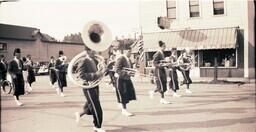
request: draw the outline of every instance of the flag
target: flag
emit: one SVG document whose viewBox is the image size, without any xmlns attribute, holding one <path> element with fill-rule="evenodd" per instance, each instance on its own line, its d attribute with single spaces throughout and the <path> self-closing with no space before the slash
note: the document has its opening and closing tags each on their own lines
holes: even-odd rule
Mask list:
<svg viewBox="0 0 256 132">
<path fill-rule="evenodd" d="M 137 42 L 138 48 L 139 60 L 142 62 L 144 59 L 144 44 L 143 39 L 139 39 Z"/>
</svg>

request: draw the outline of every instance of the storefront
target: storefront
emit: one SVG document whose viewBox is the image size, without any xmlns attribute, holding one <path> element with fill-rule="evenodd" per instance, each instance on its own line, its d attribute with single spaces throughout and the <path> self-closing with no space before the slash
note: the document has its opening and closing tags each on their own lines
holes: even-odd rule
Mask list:
<svg viewBox="0 0 256 132">
<path fill-rule="evenodd" d="M 212 77 L 214 70 L 214 59 L 217 58 L 218 73 L 219 77 L 243 77 L 243 41 L 241 36 L 239 28 L 235 27 L 228 27 L 226 28 L 200 29 L 192 30 L 170 31 L 166 32 L 144 33 L 143 35 L 145 54 L 145 67 L 146 71 L 152 69 L 152 63 L 153 55 L 158 48 L 158 41 L 163 40 L 166 44 L 167 48 L 166 49 L 165 55 L 169 57 L 171 48 L 177 48 L 179 56 L 181 50 L 188 48 L 188 49 L 192 50 L 192 56 L 195 62 L 194 66 L 191 71 L 191 76 L 198 77 Z"/>
</svg>

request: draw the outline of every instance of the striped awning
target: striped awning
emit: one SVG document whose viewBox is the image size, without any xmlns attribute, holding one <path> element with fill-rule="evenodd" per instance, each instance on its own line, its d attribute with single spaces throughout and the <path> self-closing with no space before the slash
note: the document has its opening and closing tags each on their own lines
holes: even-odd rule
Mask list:
<svg viewBox="0 0 256 132">
<path fill-rule="evenodd" d="M 156 51 L 158 48 L 158 41 L 163 40 L 166 44 L 167 50 L 169 50 L 172 48 L 177 48 L 178 50 L 182 49 L 187 48 L 194 50 L 213 49 L 223 49 L 236 48 L 237 46 L 237 29 L 236 27 L 232 27 L 230 28 L 221 28 L 207 29 L 189 30 L 173 31 L 165 32 L 145 33 L 143 34 L 144 46 L 145 51 Z"/>
</svg>

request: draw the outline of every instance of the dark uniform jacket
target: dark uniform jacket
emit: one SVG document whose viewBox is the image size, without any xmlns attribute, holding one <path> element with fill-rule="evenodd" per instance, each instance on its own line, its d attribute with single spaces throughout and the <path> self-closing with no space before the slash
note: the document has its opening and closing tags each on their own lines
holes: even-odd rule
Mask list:
<svg viewBox="0 0 256 132">
<path fill-rule="evenodd" d="M 160 64 L 162 60 L 164 60 L 165 57 L 164 56 L 163 52 L 159 51 L 157 51 L 153 56 L 153 64 L 155 67 L 155 83 L 156 81 L 157 89 L 155 89 L 161 93 L 164 93 L 167 89 L 167 78 L 166 74 L 165 67 Z"/>
<path fill-rule="evenodd" d="M 155 74 L 156 78 L 159 78 L 163 81 L 167 81 L 166 70 L 165 72 L 165 67 L 161 66 L 160 65 L 162 59 L 163 61 L 165 57 L 163 53 L 164 52 L 157 51 L 153 56 L 153 64 L 155 67 Z"/>
<path fill-rule="evenodd" d="M 123 68 L 131 68 L 131 64 L 129 59 L 124 56 L 120 56 L 117 60 L 115 64 L 116 73 L 120 76 L 117 79 L 116 86 L 117 84 L 117 91 L 116 89 L 117 94 L 117 98 L 119 103 L 123 103 L 125 104 L 129 102 L 131 100 L 136 100 L 136 96 L 133 84 L 130 78 L 130 75 L 126 73 L 128 72 L 123 71 Z"/>
<path fill-rule="evenodd" d="M 19 60 L 19 66 L 18 63 L 15 61 L 17 60 L 13 60 L 9 62 L 8 67 L 8 71 L 11 76 L 13 84 L 14 91 L 14 95 L 23 95 L 25 91 L 24 90 L 24 81 L 23 74 L 22 69 L 23 71 L 23 65 L 21 60 Z"/>
<path fill-rule="evenodd" d="M 0 61 L 0 80 L 6 80 L 7 70 L 7 64 L 4 62 Z"/>
<path fill-rule="evenodd" d="M 57 80 L 55 66 L 55 64 L 50 62 L 48 66 L 50 79 L 51 83 L 54 84 Z"/>
<path fill-rule="evenodd" d="M 57 80 L 58 78 L 58 83 L 59 87 L 62 87 L 60 88 L 65 87 L 67 86 L 66 75 L 67 70 L 66 72 L 67 68 L 66 65 L 61 64 L 64 63 L 59 59 L 57 59 L 56 62 L 55 66 L 56 70 Z"/>
<path fill-rule="evenodd" d="M 29 84 L 31 84 L 36 81 L 35 75 L 33 67 L 33 62 L 31 60 L 27 60 L 32 62 L 28 65 L 24 66 L 24 71 L 25 69 L 28 73 L 27 80 Z"/>
</svg>

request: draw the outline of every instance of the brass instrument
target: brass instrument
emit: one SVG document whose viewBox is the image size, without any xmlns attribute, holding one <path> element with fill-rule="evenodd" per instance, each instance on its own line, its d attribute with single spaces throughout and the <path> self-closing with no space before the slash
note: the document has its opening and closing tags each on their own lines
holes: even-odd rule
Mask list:
<svg viewBox="0 0 256 132">
<path fill-rule="evenodd" d="M 97 52 L 103 51 L 109 48 L 112 41 L 112 37 L 111 33 L 109 29 L 106 25 L 99 21 L 89 21 L 84 27 L 82 33 L 82 38 L 85 44 L 85 46 L 94 51 L 99 51 Z M 91 81 L 83 79 L 81 76 L 83 71 L 79 70 L 78 68 L 88 56 L 85 50 L 74 57 L 69 64 L 67 72 L 67 74 L 70 80 L 75 84 L 83 88 L 85 88 L 89 89 L 99 85 L 99 84 L 104 76 L 105 73 L 107 68 L 104 62 L 104 58 L 103 57 L 98 55 L 94 55 L 94 59 L 96 59 L 98 63 L 97 67 L 98 69 L 99 70 L 95 73 L 103 73 L 101 74 L 103 75 L 96 79 Z"/>
<path fill-rule="evenodd" d="M 147 77 L 152 77 L 152 76 L 145 74 L 140 73 L 136 70 L 137 69 L 127 68 L 126 67 L 122 69 L 122 71 L 127 72 L 129 75 L 133 77 L 137 75 Z"/>
</svg>

